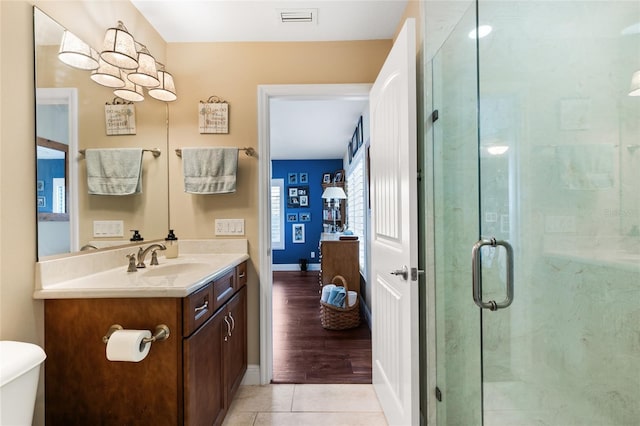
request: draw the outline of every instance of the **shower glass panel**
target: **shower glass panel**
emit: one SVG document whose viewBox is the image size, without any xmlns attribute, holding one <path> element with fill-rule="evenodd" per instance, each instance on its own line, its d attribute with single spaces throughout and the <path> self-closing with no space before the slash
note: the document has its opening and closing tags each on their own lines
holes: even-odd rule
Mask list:
<svg viewBox="0 0 640 426">
<path fill-rule="evenodd" d="M 478 0 L 478 25 L 490 25 L 493 31 L 478 40 L 479 125 L 478 155 L 480 162 L 480 237 L 510 241 L 515 253 L 515 300 L 510 307 L 497 311 L 481 310 L 483 423 L 487 425 L 637 425 L 640 414 L 640 187 L 640 97 L 627 97 L 633 72 L 640 69 L 640 3 L 632 1 L 582 2 L 506 2 Z M 506 253 L 501 247 L 481 251 L 483 294 L 485 300 L 502 300 L 505 291 Z"/>
<path fill-rule="evenodd" d="M 442 398 L 436 405 L 437 425 L 480 425 L 482 416 L 480 342 L 480 312 L 471 299 L 470 249 L 479 236 L 478 179 L 479 169 L 477 151 L 477 87 L 476 44 L 467 34 L 476 27 L 475 5 L 470 1 L 465 10 L 460 10 L 461 18 L 431 62 L 432 86 L 425 91 L 431 93 L 433 109 L 438 111 L 438 118 L 433 124 L 433 199 L 436 302 L 436 382 Z M 426 2 L 426 13 L 438 5 Z"/>
<path fill-rule="evenodd" d="M 640 69 L 640 1 L 499 1 L 479 0 L 466 11 L 431 62 L 427 73 L 433 106 L 439 117 L 432 127 L 437 383 L 439 397 L 436 408 L 438 425 L 566 425 L 619 426 L 637 424 L 640 414 L 640 185 L 640 97 L 628 96 L 632 75 Z M 515 299 L 509 307 L 495 311 L 477 308 L 472 298 L 471 248 L 478 239 L 506 240 L 514 249 Z M 484 246 L 480 251 L 482 299 L 504 300 L 508 260 L 503 246 Z M 478 40 L 469 37 L 469 32 L 479 25 L 491 25 L 491 31 Z"/>
</svg>

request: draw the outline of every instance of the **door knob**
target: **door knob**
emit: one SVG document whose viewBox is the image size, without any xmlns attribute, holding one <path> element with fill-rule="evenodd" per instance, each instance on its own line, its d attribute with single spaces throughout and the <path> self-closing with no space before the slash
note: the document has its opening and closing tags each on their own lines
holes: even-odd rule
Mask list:
<svg viewBox="0 0 640 426">
<path fill-rule="evenodd" d="M 390 274 L 397 276 L 401 276 L 403 280 L 407 281 L 409 273 L 408 268 L 405 264 L 402 268 L 402 269 L 391 271 Z"/>
</svg>

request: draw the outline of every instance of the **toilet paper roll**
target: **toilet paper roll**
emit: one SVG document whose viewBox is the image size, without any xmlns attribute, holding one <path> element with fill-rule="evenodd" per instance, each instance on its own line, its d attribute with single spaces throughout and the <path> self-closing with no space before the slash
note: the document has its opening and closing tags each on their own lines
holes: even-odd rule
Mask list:
<svg viewBox="0 0 640 426">
<path fill-rule="evenodd" d="M 144 343 L 142 339 L 151 337 L 151 332 L 148 330 L 116 330 L 109 338 L 106 347 L 106 356 L 109 361 L 117 361 L 140 362 L 148 355 L 152 343 Z"/>
</svg>

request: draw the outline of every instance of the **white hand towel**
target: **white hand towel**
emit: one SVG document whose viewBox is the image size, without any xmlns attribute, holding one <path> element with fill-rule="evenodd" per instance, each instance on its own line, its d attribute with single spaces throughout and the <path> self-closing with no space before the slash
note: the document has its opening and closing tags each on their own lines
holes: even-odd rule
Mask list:
<svg viewBox="0 0 640 426">
<path fill-rule="evenodd" d="M 216 148 L 182 148 L 182 156 L 185 192 L 196 194 L 214 194 L 231 193 L 236 191 L 236 180 L 238 153 L 238 148 L 214 147 Z"/>
<path fill-rule="evenodd" d="M 87 177 L 88 193 L 96 195 L 128 195 L 142 192 L 141 178 L 142 174 L 142 158 L 143 150 L 140 148 L 124 148 L 122 149 L 87 149 L 85 153 L 85 157 L 87 169 Z"/>
</svg>

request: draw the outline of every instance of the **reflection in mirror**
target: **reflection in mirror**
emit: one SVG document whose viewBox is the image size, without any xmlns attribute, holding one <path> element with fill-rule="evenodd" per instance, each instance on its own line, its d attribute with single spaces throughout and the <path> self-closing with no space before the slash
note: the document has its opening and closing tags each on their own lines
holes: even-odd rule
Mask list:
<svg viewBox="0 0 640 426">
<path fill-rule="evenodd" d="M 130 243 L 131 229 L 138 229 L 146 241 L 163 238 L 168 229 L 168 182 L 167 105 L 146 95 L 143 102 L 135 103 L 135 134 L 108 136 L 106 130 L 106 118 L 105 105 L 115 102 L 113 90 L 97 84 L 90 79 L 90 72 L 70 67 L 57 58 L 64 31 L 64 27 L 38 9 L 34 7 L 34 28 L 35 54 L 37 177 L 36 197 L 38 217 L 38 259 L 49 256 L 80 252 L 83 247 L 112 247 Z M 133 195 L 119 196 L 88 195 L 85 158 L 78 152 L 89 148 L 125 148 L 160 149 L 161 155 L 157 158 L 147 152 L 142 156 L 142 191 Z M 108 233 L 96 232 L 96 223 L 108 226 Z M 107 28 L 96 28 L 97 32 Z"/>
</svg>

